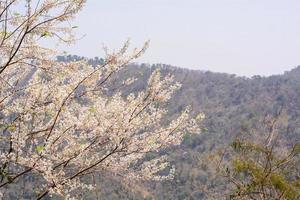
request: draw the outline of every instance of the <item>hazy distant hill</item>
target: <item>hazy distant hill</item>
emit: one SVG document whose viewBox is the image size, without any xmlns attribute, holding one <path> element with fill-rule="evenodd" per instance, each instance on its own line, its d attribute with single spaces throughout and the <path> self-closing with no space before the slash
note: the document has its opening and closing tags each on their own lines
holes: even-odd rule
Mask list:
<svg viewBox="0 0 300 200">
<path fill-rule="evenodd" d="M 158 183 L 145 183 L 145 188 L 131 189 L 136 187 L 126 187 L 126 184 L 118 183 L 119 179 L 108 178 L 99 180 L 102 186 L 100 190 L 102 194 L 102 199 L 143 199 L 142 196 L 146 196 L 150 199 L 205 199 L 205 195 L 200 188 L 205 185 L 212 189 L 222 189 L 222 185 L 214 182 L 210 179 L 210 169 L 200 164 L 206 162 L 202 156 L 219 148 L 225 148 L 239 132 L 241 127 L 246 125 L 251 126 L 252 120 L 266 114 L 276 113 L 279 109 L 283 109 L 286 115 L 288 124 L 287 128 L 281 131 L 285 140 L 284 145 L 289 146 L 296 141 L 300 141 L 300 66 L 294 69 L 281 75 L 276 75 L 267 77 L 255 76 L 251 78 L 241 77 L 235 75 L 196 70 L 190 70 L 164 65 L 155 65 L 151 66 L 144 64 L 139 65 L 133 64 L 128 68 L 118 74 L 111 81 L 112 89 L 117 88 L 121 81 L 131 76 L 133 76 L 139 79 L 131 86 L 125 89 L 125 93 L 133 92 L 144 88 L 148 78 L 152 71 L 157 67 L 161 68 L 163 74 L 171 73 L 175 76 L 176 80 L 182 83 L 182 88 L 177 92 L 168 105 L 170 111 L 169 115 L 175 114 L 179 112 L 188 105 L 191 105 L 194 113 L 203 112 L 207 115 L 203 125 L 206 129 L 199 135 L 186 135 L 185 139 L 182 145 L 167 153 L 171 155 L 172 161 L 177 167 L 177 174 L 176 179 L 170 182 Z M 58 58 L 62 61 L 81 59 L 81 57 L 75 56 Z M 96 64 L 104 61 L 98 58 L 95 60 L 91 59 L 89 63 Z M 95 198 L 93 194 L 89 194 L 91 199 Z"/>
</svg>

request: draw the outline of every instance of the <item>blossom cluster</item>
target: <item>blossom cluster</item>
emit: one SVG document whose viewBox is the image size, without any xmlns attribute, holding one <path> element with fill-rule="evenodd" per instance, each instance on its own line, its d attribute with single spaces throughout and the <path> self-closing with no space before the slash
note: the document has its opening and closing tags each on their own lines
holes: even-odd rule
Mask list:
<svg viewBox="0 0 300 200">
<path fill-rule="evenodd" d="M 160 70 L 155 70 L 150 77 L 146 89 L 140 92 L 124 95 L 121 91 L 111 94 L 106 93 L 110 90 L 109 79 L 123 69 L 133 60 L 141 56 L 148 47 L 148 42 L 141 48 L 128 53 L 129 41 L 118 51 L 110 52 L 106 49 L 106 57 L 104 63 L 94 67 L 85 59 L 69 62 L 60 62 L 50 58 L 48 50 L 37 44 L 37 36 L 42 37 L 46 30 L 50 35 L 65 30 L 56 26 L 57 21 L 53 20 L 38 29 L 34 29 L 34 34 L 25 37 L 26 41 L 19 49 L 15 49 L 15 42 L 21 42 L 19 37 L 13 34 L 12 39 L 2 34 L 3 45 L 1 46 L 0 101 L 0 165 L 1 173 L 0 190 L 28 173 L 41 178 L 43 183 L 39 189 L 38 200 L 49 194 L 66 195 L 69 199 L 71 192 L 80 189 L 94 189 L 93 185 L 82 181 L 81 177 L 99 170 L 105 170 L 120 174 L 126 178 L 164 180 L 174 177 L 175 169 L 167 161 L 167 157 L 163 156 L 150 160 L 146 160 L 141 164 L 137 163 L 144 159 L 146 154 L 150 152 L 156 152 L 174 145 L 180 144 L 185 133 L 200 133 L 199 123 L 205 115 L 201 114 L 194 118 L 190 116 L 190 108 L 185 109 L 182 113 L 165 126 L 162 122 L 168 112 L 163 105 L 169 100 L 174 92 L 179 89 L 181 85 L 175 82 L 173 75 L 167 75 L 162 80 Z M 79 10 L 83 1 L 65 1 L 44 0 L 40 12 L 48 12 L 53 8 L 62 8 L 65 15 L 58 20 L 65 21 Z M 165 168 L 169 168 L 169 175 L 163 176 L 157 174 Z M 125 86 L 134 83 L 135 77 L 124 81 Z M 9 26 L 14 26 L 20 22 L 16 16 Z M 17 52 L 14 58 L 6 49 Z M 0 10 L 5 8 L 1 0 Z M 26 22 L 37 23 L 37 19 Z"/>
</svg>

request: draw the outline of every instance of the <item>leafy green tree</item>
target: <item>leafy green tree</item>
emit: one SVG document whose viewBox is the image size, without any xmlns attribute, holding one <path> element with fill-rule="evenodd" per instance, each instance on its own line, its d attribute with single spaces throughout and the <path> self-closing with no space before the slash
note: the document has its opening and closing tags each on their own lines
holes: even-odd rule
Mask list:
<svg viewBox="0 0 300 200">
<path fill-rule="evenodd" d="M 300 144 L 296 141 L 291 147 L 285 148 L 281 147 L 281 144 L 285 142 L 279 138 L 277 132 L 284 124 L 284 117 L 281 113 L 273 117 L 267 116 L 254 127 L 243 129 L 244 133 L 232 142 L 230 151 L 223 153 L 220 157 L 222 161 L 219 163 L 218 167 L 223 177 L 225 177 L 229 183 L 230 187 L 230 192 L 229 199 L 277 200 L 281 199 L 290 200 L 295 200 L 300 199 L 300 178 L 299 174 L 300 170 L 300 161 L 299 157 L 300 153 Z"/>
</svg>

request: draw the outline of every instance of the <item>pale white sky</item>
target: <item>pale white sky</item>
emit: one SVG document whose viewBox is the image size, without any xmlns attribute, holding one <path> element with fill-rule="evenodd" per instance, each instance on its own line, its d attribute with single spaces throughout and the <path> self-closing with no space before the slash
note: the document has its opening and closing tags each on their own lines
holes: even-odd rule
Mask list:
<svg viewBox="0 0 300 200">
<path fill-rule="evenodd" d="M 133 46 L 141 46 L 144 40 L 151 39 L 151 44 L 149 49 L 139 62 L 171 64 L 177 66 L 212 71 L 234 73 L 249 76 L 256 74 L 265 75 L 282 73 L 300 64 L 300 0 L 88 0 L 85 8 L 79 15 L 74 24 L 79 26 L 78 31 L 79 36 L 85 34 L 86 36 L 75 45 L 67 49 L 68 53 L 76 54 L 90 57 L 103 56 L 102 43 L 112 48 L 118 48 L 128 37 L 132 38 Z"/>
</svg>

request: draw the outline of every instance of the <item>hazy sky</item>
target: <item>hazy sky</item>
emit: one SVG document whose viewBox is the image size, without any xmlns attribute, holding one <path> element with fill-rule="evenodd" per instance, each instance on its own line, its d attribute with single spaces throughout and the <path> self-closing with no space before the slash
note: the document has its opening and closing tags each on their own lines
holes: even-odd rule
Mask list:
<svg viewBox="0 0 300 200">
<path fill-rule="evenodd" d="M 133 46 L 141 46 L 145 40 L 151 39 L 151 44 L 149 49 L 139 62 L 162 63 L 188 68 L 233 73 L 250 76 L 255 74 L 266 75 L 282 73 L 300 64 L 300 0 L 88 0 L 87 5 L 74 23 L 79 26 L 78 31 L 79 35 L 87 34 L 76 45 L 69 48 L 68 52 L 90 57 L 103 56 L 102 44 L 112 48 L 118 48 L 129 36 L 132 40 Z"/>
</svg>

